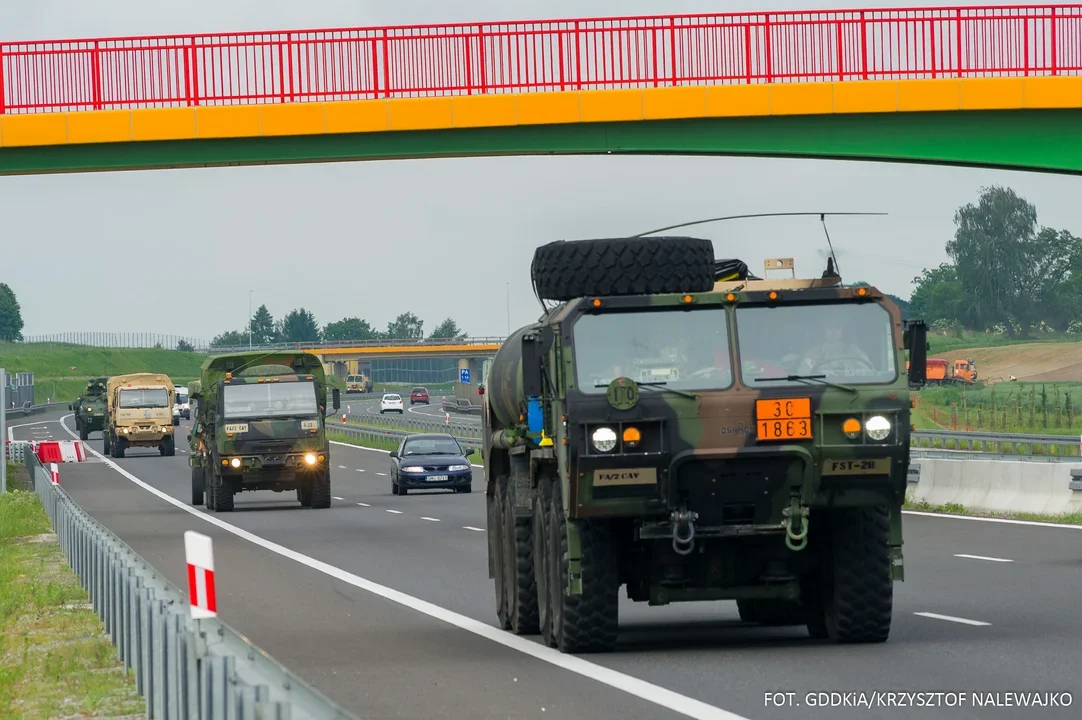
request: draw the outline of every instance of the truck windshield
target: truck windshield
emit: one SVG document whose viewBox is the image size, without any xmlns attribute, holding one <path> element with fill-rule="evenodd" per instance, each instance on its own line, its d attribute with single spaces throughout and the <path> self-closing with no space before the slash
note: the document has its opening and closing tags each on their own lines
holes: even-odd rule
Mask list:
<svg viewBox="0 0 1082 720">
<path fill-rule="evenodd" d="M 263 418 L 283 416 L 307 416 L 319 414 L 314 382 L 289 382 L 234 385 L 224 385 L 223 412 L 225 418 Z"/>
<path fill-rule="evenodd" d="M 727 314 L 723 307 L 709 307 L 700 309 L 664 308 L 626 312 L 587 313 L 576 321 L 573 329 L 576 373 L 579 391 L 585 394 L 604 394 L 609 383 L 617 377 L 627 377 L 641 383 L 656 383 L 659 387 L 680 390 L 725 389 L 732 383 L 731 357 L 729 347 Z"/>
<path fill-rule="evenodd" d="M 178 393 L 175 397 L 175 404 L 181 404 L 188 403 L 188 395 L 185 393 Z"/>
<path fill-rule="evenodd" d="M 168 391 L 164 389 L 121 389 L 119 396 L 118 408 L 168 408 Z"/>
<path fill-rule="evenodd" d="M 850 385 L 890 383 L 897 377 L 895 344 L 891 317 L 886 309 L 877 303 L 836 303 L 737 307 L 735 317 L 742 381 L 752 387 L 799 385 L 807 382 L 784 380 L 786 375 L 818 375 L 827 380 Z M 781 376 L 781 380 L 764 380 Z"/>
</svg>

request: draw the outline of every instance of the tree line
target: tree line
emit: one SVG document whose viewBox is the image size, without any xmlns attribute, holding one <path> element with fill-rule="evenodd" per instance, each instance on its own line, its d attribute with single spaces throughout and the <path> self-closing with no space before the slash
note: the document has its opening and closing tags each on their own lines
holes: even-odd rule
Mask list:
<svg viewBox="0 0 1082 720">
<path fill-rule="evenodd" d="M 424 321 L 412 312 L 401 313 L 381 331 L 366 320 L 356 317 L 347 317 L 320 327 L 313 313 L 303 307 L 292 310 L 276 321 L 265 305 L 261 305 L 250 319 L 250 326 L 240 330 L 226 331 L 216 336 L 210 343 L 211 347 L 230 347 L 243 346 L 249 344 L 249 330 L 252 346 L 261 346 L 279 343 L 310 342 L 346 342 L 372 340 L 407 339 L 420 339 L 425 337 L 423 327 Z M 448 317 L 439 324 L 428 337 L 433 338 L 460 339 L 467 335 L 452 318 Z"/>
<path fill-rule="evenodd" d="M 1038 225 L 1036 207 L 1009 188 L 995 186 L 981 188 L 977 202 L 961 206 L 954 215 L 955 236 L 945 244 L 950 261 L 928 269 L 913 280 L 915 287 L 910 300 L 909 315 L 923 318 L 932 329 L 960 331 L 967 329 L 1006 335 L 1010 337 L 1051 332 L 1082 334 L 1082 240 L 1068 231 Z"/>
</svg>

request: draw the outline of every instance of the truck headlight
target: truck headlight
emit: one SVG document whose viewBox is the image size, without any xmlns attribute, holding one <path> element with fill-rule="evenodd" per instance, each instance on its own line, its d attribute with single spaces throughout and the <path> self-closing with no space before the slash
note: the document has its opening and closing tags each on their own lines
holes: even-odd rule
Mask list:
<svg viewBox="0 0 1082 720">
<path fill-rule="evenodd" d="M 231 459 L 230 463 L 233 468 L 238 468 L 241 466 L 241 462 L 240 458 L 235 457 Z"/>
<path fill-rule="evenodd" d="M 309 465 L 313 465 L 316 463 L 317 459 L 315 455 L 311 453 L 305 454 L 305 462 Z"/>
<path fill-rule="evenodd" d="M 886 418 L 878 415 L 869 418 L 865 424 L 865 430 L 868 436 L 872 439 L 878 441 L 884 440 L 890 433 L 891 429 L 891 422 Z"/>
<path fill-rule="evenodd" d="M 600 427 L 595 430 L 591 437 L 592 443 L 597 450 L 601 452 L 609 452 L 616 446 L 617 436 L 614 430 L 608 427 Z"/>
</svg>

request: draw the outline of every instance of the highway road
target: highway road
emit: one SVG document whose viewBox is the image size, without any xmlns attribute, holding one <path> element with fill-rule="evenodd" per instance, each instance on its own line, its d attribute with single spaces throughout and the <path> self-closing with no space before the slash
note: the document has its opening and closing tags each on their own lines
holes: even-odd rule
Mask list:
<svg viewBox="0 0 1082 720">
<path fill-rule="evenodd" d="M 487 575 L 483 478 L 477 470 L 473 494 L 427 493 L 391 496 L 386 453 L 335 444 L 331 452 L 333 506 L 328 510 L 301 509 L 293 494 L 249 493 L 238 496 L 235 513 L 215 514 L 188 505 L 190 476 L 184 453 L 165 459 L 155 451 L 61 467 L 61 482 L 75 500 L 182 588 L 186 585 L 182 533 L 190 528 L 214 537 L 221 618 L 361 718 L 549 719 L 618 718 L 629 720 L 690 717 L 703 719 L 862 718 L 1078 718 L 1080 708 L 972 708 L 972 693 L 1068 692 L 1082 704 L 1082 683 L 1075 669 L 1082 656 L 1077 640 L 1082 579 L 1082 535 L 1078 529 L 907 514 L 906 521 L 907 582 L 897 584 L 892 638 L 880 645 L 835 646 L 811 640 L 803 629 L 741 626 L 732 601 L 652 608 L 623 600 L 619 649 L 611 654 L 573 657 L 497 630 L 492 585 Z M 893 692 L 963 692 L 964 707 L 809 707 L 806 693 Z M 13 430 L 14 438 L 72 436 L 71 418 L 63 428 L 53 416 Z M 792 701 L 766 704 L 765 693 L 794 693 Z M 100 452 L 101 442 L 94 432 L 88 449 Z"/>
<path fill-rule="evenodd" d="M 348 407 L 354 417 L 369 415 L 376 419 L 380 414 L 379 409 L 382 393 L 374 393 L 370 395 L 341 395 L 341 404 L 344 411 Z M 403 392 L 404 406 L 405 411 L 402 416 L 406 418 L 412 417 L 423 420 L 441 422 L 445 420 L 446 414 L 441 408 L 441 396 L 431 396 L 431 403 L 427 405 L 420 404 L 409 406 L 408 392 Z M 462 425 L 466 424 L 480 426 L 481 420 L 480 415 L 471 415 L 451 413 L 452 422 Z"/>
</svg>

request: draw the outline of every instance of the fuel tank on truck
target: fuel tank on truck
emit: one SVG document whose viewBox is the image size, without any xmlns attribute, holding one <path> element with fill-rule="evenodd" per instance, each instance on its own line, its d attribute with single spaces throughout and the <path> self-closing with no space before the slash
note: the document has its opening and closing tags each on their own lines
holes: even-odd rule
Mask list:
<svg viewBox="0 0 1082 720">
<path fill-rule="evenodd" d="M 524 412 L 526 399 L 522 393 L 522 336 L 541 327 L 541 323 L 533 323 L 517 330 L 506 339 L 493 358 L 486 379 L 485 393 L 492 418 L 492 426 L 502 428 L 518 425 L 520 413 Z"/>
</svg>

